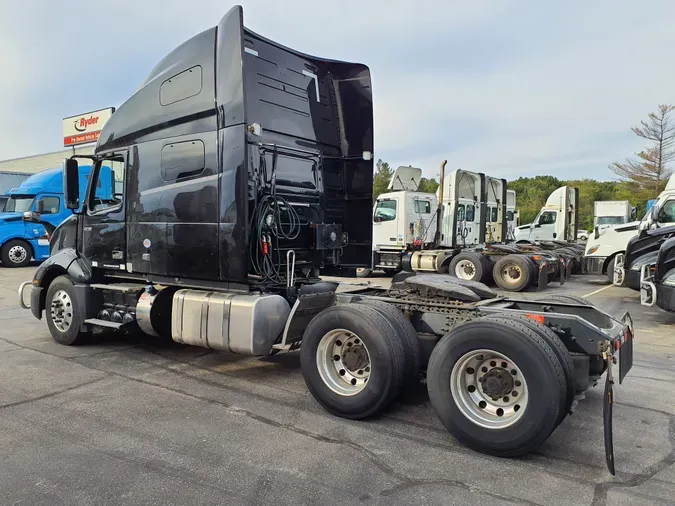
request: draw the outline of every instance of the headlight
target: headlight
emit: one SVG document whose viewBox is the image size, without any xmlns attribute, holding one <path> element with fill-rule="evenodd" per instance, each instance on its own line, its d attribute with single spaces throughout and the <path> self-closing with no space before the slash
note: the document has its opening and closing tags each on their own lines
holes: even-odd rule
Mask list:
<svg viewBox="0 0 675 506">
<path fill-rule="evenodd" d="M 596 252 L 599 248 L 599 246 L 593 246 L 587 251 L 586 255 L 590 255 Z"/>
</svg>

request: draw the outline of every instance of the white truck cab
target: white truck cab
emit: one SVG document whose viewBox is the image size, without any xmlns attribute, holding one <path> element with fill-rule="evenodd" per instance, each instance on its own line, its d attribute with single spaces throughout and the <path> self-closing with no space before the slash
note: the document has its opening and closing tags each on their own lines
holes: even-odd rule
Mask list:
<svg viewBox="0 0 675 506">
<path fill-rule="evenodd" d="M 566 185 L 557 189 L 550 194 L 546 202 L 532 223 L 519 226 L 515 231 L 515 238 L 517 242 L 555 241 L 573 241 L 577 240 L 578 216 L 577 211 L 578 189 Z"/>
<path fill-rule="evenodd" d="M 504 242 L 508 239 L 503 236 L 503 229 L 502 225 L 504 217 L 502 215 L 504 207 L 502 201 L 505 187 L 507 183 L 505 179 L 486 176 L 486 190 L 487 194 L 486 207 L 486 234 L 485 243 L 500 243 Z M 508 189 L 507 192 L 507 200 L 506 205 L 508 210 Z"/>
<path fill-rule="evenodd" d="M 670 177 L 665 189 L 658 197 L 651 208 L 640 221 L 636 221 L 603 229 L 597 226 L 587 241 L 584 259 L 584 272 L 592 274 L 605 274 L 610 282 L 614 282 L 614 272 L 616 268 L 622 269 L 622 257 L 631 238 L 638 234 L 640 230 L 655 228 L 661 226 L 675 225 L 675 175 Z M 623 276 L 616 281 L 623 281 Z"/>
<path fill-rule="evenodd" d="M 446 247 L 464 246 L 478 244 L 482 241 L 480 224 L 484 211 L 481 201 L 484 175 L 461 169 L 457 169 L 444 178 L 443 201 L 443 210 L 441 246 Z M 436 193 L 438 199 L 440 186 Z"/>
<path fill-rule="evenodd" d="M 422 175 L 422 169 L 411 167 L 400 167 L 395 170 L 388 188 L 390 192 L 379 195 L 374 205 L 372 218 L 373 226 L 373 236 L 374 268 L 389 270 L 399 270 L 401 253 L 409 245 L 420 246 L 433 242 L 437 228 L 436 224 L 437 198 L 434 194 L 417 191 Z"/>
</svg>

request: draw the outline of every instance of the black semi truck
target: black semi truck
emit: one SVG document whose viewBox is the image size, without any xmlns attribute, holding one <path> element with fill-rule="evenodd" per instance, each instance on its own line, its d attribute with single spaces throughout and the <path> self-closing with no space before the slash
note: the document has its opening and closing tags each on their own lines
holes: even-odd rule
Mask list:
<svg viewBox="0 0 675 506">
<path fill-rule="evenodd" d="M 628 313 L 617 319 L 580 299 L 553 295 L 533 302 L 500 297 L 483 284 L 439 274 L 399 273 L 389 289 L 359 288 L 344 293 L 321 275 L 353 276 L 357 268 L 370 267 L 372 232 L 370 217 L 373 176 L 373 116 L 371 78 L 366 65 L 317 58 L 286 48 L 244 28 L 242 8 L 232 8 L 215 27 L 194 36 L 165 57 L 105 125 L 91 161 L 94 167 L 82 207 L 50 234 L 51 255 L 19 289 L 20 303 L 39 319 L 44 317 L 55 342 L 74 346 L 106 330 L 141 331 L 192 345 L 258 357 L 300 348 L 302 374 L 311 393 L 326 410 L 342 418 L 361 419 L 381 413 L 407 386 L 425 376 L 432 406 L 445 426 L 462 443 L 481 452 L 506 457 L 529 453 L 544 441 L 571 410 L 578 396 L 606 373 L 605 420 L 607 463 L 614 473 L 611 426 L 614 377 L 622 381 L 632 365 L 634 329 Z M 63 162 L 67 206 L 79 209 L 78 162 L 73 157 Z M 113 174 L 120 191 L 107 200 L 96 199 L 95 189 L 102 173 Z M 25 218 L 39 222 L 39 212 Z M 30 304 L 23 298 L 28 287 Z"/>
</svg>

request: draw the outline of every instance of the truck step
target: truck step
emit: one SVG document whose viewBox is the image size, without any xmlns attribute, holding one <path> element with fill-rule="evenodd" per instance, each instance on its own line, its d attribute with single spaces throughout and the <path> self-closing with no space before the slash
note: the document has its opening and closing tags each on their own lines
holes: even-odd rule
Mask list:
<svg viewBox="0 0 675 506">
<path fill-rule="evenodd" d="M 123 323 L 113 322 L 108 320 L 104 320 L 96 318 L 91 318 L 84 321 L 84 323 L 101 327 L 113 329 L 118 329 L 122 327 Z"/>
<path fill-rule="evenodd" d="M 102 290 L 115 291 L 125 293 L 135 293 L 140 291 L 144 289 L 145 285 L 136 283 L 112 283 L 110 284 L 92 284 L 90 285 L 93 289 L 98 290 Z"/>
</svg>

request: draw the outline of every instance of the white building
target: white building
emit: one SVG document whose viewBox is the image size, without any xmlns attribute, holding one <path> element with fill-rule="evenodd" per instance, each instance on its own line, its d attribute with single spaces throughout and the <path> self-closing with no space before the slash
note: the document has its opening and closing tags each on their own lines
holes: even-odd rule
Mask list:
<svg viewBox="0 0 675 506">
<path fill-rule="evenodd" d="M 95 145 L 73 147 L 58 151 L 5 160 L 0 160 L 0 172 L 5 172 L 36 173 L 49 168 L 60 168 L 64 159 L 74 154 L 81 155 L 92 155 L 94 150 Z"/>
</svg>

